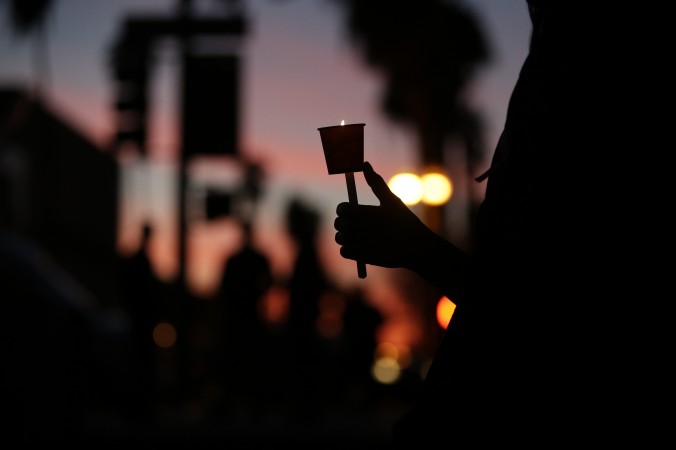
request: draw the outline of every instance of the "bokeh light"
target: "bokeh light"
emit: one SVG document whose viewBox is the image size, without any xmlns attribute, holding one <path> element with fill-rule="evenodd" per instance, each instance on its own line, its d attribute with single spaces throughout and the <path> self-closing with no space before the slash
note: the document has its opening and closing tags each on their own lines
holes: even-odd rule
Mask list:
<svg viewBox="0 0 676 450">
<path fill-rule="evenodd" d="M 422 190 L 422 197 L 421 199 L 425 204 L 433 206 L 439 206 L 449 201 L 453 193 L 453 186 L 451 180 L 444 174 L 440 172 L 427 172 L 420 178 L 423 189 Z"/>
<path fill-rule="evenodd" d="M 374 361 L 371 370 L 371 374 L 375 380 L 383 384 L 394 384 L 401 377 L 401 369 L 398 363 L 394 358 L 388 357 L 381 357 Z"/>
<path fill-rule="evenodd" d="M 157 324 L 153 330 L 153 340 L 158 347 L 165 348 L 170 348 L 174 346 L 176 342 L 177 336 L 176 330 L 174 326 L 166 322 L 162 322 Z"/>
<path fill-rule="evenodd" d="M 403 172 L 393 176 L 388 183 L 390 190 L 402 200 L 406 205 L 413 205 L 419 203 L 423 196 L 423 186 L 420 177 L 412 173 Z"/>
<path fill-rule="evenodd" d="M 456 306 L 451 300 L 444 296 L 438 301 L 436 309 L 436 314 L 437 320 L 440 326 L 445 330 L 450 322 L 450 321 L 455 310 Z"/>
<path fill-rule="evenodd" d="M 380 342 L 377 346 L 374 352 L 374 361 L 371 368 L 371 375 L 376 381 L 382 384 L 394 384 L 401 378 L 402 370 L 410 366 L 412 361 L 411 351 L 408 347 L 387 342 Z"/>
</svg>

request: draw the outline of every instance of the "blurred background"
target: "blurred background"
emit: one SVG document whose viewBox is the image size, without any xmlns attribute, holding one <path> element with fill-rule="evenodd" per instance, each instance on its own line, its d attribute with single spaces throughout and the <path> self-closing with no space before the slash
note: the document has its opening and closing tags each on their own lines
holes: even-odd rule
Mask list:
<svg viewBox="0 0 676 450">
<path fill-rule="evenodd" d="M 360 280 L 355 263 L 341 258 L 334 237 L 335 206 L 348 198 L 343 175 L 328 175 L 317 127 L 365 122 L 365 157 L 398 194 L 428 225 L 472 252 L 471 220 L 485 187 L 473 180 L 487 168 L 502 127 L 509 97 L 528 47 L 530 27 L 526 2 L 514 0 L 417 1 L 295 0 L 0 0 L 0 254 L 3 346 L 2 393 L 8 419 L 6 437 L 27 443 L 82 442 L 100 446 L 143 442 L 275 448 L 306 443 L 327 448 L 355 444 L 386 448 L 392 423 L 411 405 L 445 327 L 455 306 L 410 272 L 367 266 L 368 276 Z M 378 204 L 359 172 L 355 175 L 360 203 Z"/>
</svg>

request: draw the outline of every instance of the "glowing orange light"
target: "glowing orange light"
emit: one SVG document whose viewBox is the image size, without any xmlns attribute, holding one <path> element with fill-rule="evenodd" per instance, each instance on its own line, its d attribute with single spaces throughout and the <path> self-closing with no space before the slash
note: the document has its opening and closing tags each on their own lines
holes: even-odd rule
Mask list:
<svg viewBox="0 0 676 450">
<path fill-rule="evenodd" d="M 259 304 L 259 314 L 264 321 L 271 325 L 275 326 L 283 324 L 287 320 L 289 309 L 289 291 L 281 286 L 273 285 L 267 292 Z"/>
<path fill-rule="evenodd" d="M 170 348 L 174 346 L 176 342 L 177 336 L 176 330 L 174 326 L 169 323 L 163 322 L 158 324 L 157 324 L 153 330 L 153 339 L 156 345 L 163 348 Z"/>
<path fill-rule="evenodd" d="M 329 292 L 322 295 L 319 302 L 319 316 L 316 321 L 315 325 L 319 334 L 328 339 L 334 338 L 339 336 L 343 329 L 343 323 L 342 318 L 345 308 L 345 299 L 338 294 Z"/>
<path fill-rule="evenodd" d="M 438 301 L 436 310 L 436 314 L 437 320 L 440 326 L 445 330 L 450 322 L 450 321 L 455 310 L 456 306 L 451 300 L 444 296 Z"/>
</svg>

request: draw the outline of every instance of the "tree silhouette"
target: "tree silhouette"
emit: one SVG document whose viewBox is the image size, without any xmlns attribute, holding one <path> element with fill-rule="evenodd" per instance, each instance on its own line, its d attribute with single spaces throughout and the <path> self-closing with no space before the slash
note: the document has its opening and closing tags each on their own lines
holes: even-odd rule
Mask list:
<svg viewBox="0 0 676 450">
<path fill-rule="evenodd" d="M 45 30 L 45 20 L 53 6 L 54 0 L 0 0 L 7 4 L 11 28 L 18 37 L 26 37 L 38 33 L 34 40 L 34 67 L 36 79 L 34 89 L 37 96 L 43 85 L 49 85 L 50 70 L 49 69 L 49 58 L 47 46 L 47 36 Z"/>
<path fill-rule="evenodd" d="M 385 86 L 382 96 L 382 109 L 390 119 L 400 124 L 412 126 L 418 137 L 421 162 L 424 167 L 445 167 L 444 153 L 447 140 L 452 137 L 460 140 L 469 173 L 473 173 L 476 165 L 482 160 L 480 138 L 482 125 L 479 115 L 468 106 L 463 92 L 479 65 L 487 61 L 489 54 L 488 48 L 474 15 L 456 1 L 430 0 L 374 0 L 368 1 L 342 0 L 347 7 L 347 28 L 351 40 L 361 52 L 366 63 L 381 72 L 385 78 Z"/>
</svg>

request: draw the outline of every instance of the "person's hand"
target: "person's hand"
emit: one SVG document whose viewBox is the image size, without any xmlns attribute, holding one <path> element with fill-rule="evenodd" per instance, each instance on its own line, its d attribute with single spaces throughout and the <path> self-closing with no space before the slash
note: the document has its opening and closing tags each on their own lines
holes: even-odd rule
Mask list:
<svg viewBox="0 0 676 450">
<path fill-rule="evenodd" d="M 344 201 L 337 206 L 337 217 L 334 222 L 335 233 L 335 241 L 341 246 L 340 253 L 344 258 L 358 260 L 368 264 L 391 268 L 399 267 L 410 268 L 417 265 L 417 261 L 430 238 L 431 230 L 391 191 L 382 177 L 374 171 L 369 163 L 365 161 L 363 171 L 364 177 L 379 201 L 380 206 L 352 204 Z"/>
</svg>

